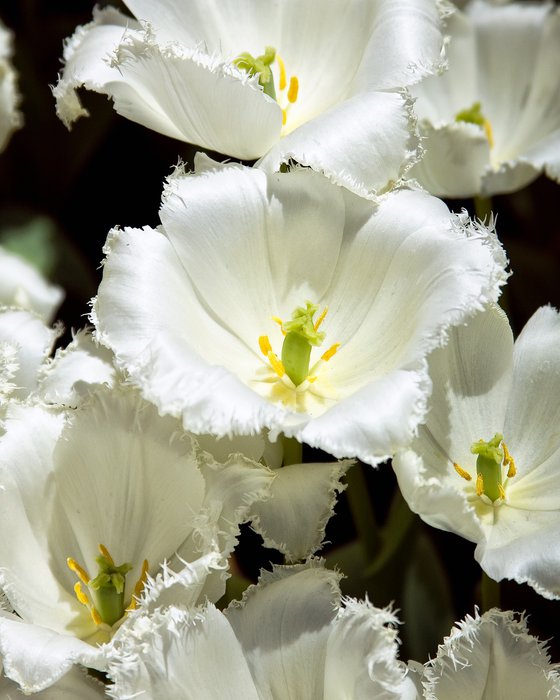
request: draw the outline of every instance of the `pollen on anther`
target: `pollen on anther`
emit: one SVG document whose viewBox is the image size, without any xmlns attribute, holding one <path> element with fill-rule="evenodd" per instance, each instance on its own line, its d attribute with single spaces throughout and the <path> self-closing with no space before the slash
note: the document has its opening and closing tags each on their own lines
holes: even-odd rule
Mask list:
<svg viewBox="0 0 560 700">
<path fill-rule="evenodd" d="M 104 558 L 108 561 L 111 566 L 114 566 L 114 561 L 108 550 L 103 544 L 99 544 L 98 547 L 99 551 Z"/>
<path fill-rule="evenodd" d="M 484 482 L 482 473 L 477 475 L 476 486 L 476 492 L 479 497 L 484 493 Z"/>
<path fill-rule="evenodd" d="M 505 500 L 506 497 L 505 490 L 502 484 L 498 484 L 498 490 L 500 495 L 500 499 Z"/>
<path fill-rule="evenodd" d="M 295 103 L 297 99 L 298 95 L 299 87 L 299 82 L 297 76 L 291 76 L 290 81 L 288 92 L 287 95 L 289 103 Z"/>
<path fill-rule="evenodd" d="M 148 561 L 146 558 L 143 562 L 142 569 L 140 576 L 136 584 L 135 584 L 130 604 L 127 609 L 127 611 L 133 611 L 137 606 L 137 600 L 140 596 L 144 587 L 147 578 L 147 574 L 149 567 Z"/>
<path fill-rule="evenodd" d="M 284 90 L 287 84 L 286 75 L 286 71 L 284 62 L 277 52 L 276 59 L 278 63 L 279 67 L 279 90 Z"/>
<path fill-rule="evenodd" d="M 268 336 L 260 336 L 258 340 L 260 349 L 263 355 L 268 356 L 272 349 Z"/>
<path fill-rule="evenodd" d="M 459 465 L 457 463 L 453 462 L 453 466 L 456 472 L 464 479 L 468 481 L 471 481 L 472 479 L 471 475 Z"/>
<path fill-rule="evenodd" d="M 76 597 L 79 602 L 89 608 L 89 600 L 85 593 L 82 590 L 80 582 L 76 582 L 73 587 Z"/>
<path fill-rule="evenodd" d="M 325 318 L 328 312 L 328 306 L 326 306 L 323 310 L 318 318 L 314 324 L 314 329 L 317 331 L 321 325 Z"/>
<path fill-rule="evenodd" d="M 336 353 L 340 347 L 340 343 L 335 343 L 337 344 L 332 345 L 321 357 L 322 360 L 327 361 L 331 359 Z"/>
<path fill-rule="evenodd" d="M 85 585 L 88 585 L 90 578 L 88 574 L 75 560 L 68 556 L 67 561 L 67 565 L 70 570 L 76 574 Z"/>
<path fill-rule="evenodd" d="M 508 478 L 513 478 L 516 474 L 516 469 L 515 462 L 508 449 L 505 443 L 502 440 L 502 448 L 504 452 L 504 458 L 503 465 L 508 468 L 507 475 Z"/>
<path fill-rule="evenodd" d="M 270 351 L 267 356 L 272 367 L 276 374 L 281 378 L 285 375 L 285 369 L 283 364 L 281 360 L 276 356 L 276 354 Z"/>
</svg>

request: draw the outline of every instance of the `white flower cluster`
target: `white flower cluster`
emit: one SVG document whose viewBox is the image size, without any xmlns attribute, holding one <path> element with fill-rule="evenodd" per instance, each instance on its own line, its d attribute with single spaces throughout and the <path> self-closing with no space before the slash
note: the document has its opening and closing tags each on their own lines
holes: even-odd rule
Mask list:
<svg viewBox="0 0 560 700">
<path fill-rule="evenodd" d="M 542 643 L 529 634 L 524 618 L 494 609 L 458 624 L 429 663 L 399 661 L 396 613 L 341 595 L 338 574 L 317 557 L 345 475 L 357 458 L 374 467 L 392 457 L 400 488 L 411 509 L 428 523 L 476 542 L 475 557 L 489 577 L 527 583 L 546 598 L 560 598 L 560 316 L 550 306 L 537 311 L 515 343 L 505 314 L 497 306 L 508 262 L 493 227 L 452 212 L 437 196 L 487 195 L 519 188 L 542 172 L 560 179 L 560 15 L 554 7 L 471 1 L 460 11 L 435 0 L 124 1 L 134 18 L 111 8 L 100 10 L 66 42 L 63 71 L 54 92 L 59 116 L 68 125 L 86 113 L 75 90 L 84 87 L 111 96 L 117 113 L 166 135 L 255 165 L 215 161 L 200 152 L 191 171 L 180 165 L 164 184 L 158 228 L 114 228 L 106 240 L 103 276 L 87 328 L 52 356 L 60 328 L 50 326 L 62 294 L 9 254 L 0 250 L 0 590 L 6 601 L 0 612 L 1 694 L 36 693 L 45 698 L 248 699 L 560 698 L 560 678 Z M 285 559 L 225 608 L 216 605 L 224 593 L 241 524 L 247 522 Z M 339 461 L 303 463 L 301 450 L 305 442 Z"/>
</svg>

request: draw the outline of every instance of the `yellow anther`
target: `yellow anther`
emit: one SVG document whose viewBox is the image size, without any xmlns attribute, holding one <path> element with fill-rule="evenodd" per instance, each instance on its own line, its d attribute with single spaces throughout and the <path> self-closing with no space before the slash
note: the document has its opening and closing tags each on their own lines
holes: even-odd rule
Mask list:
<svg viewBox="0 0 560 700">
<path fill-rule="evenodd" d="M 85 585 L 89 584 L 90 578 L 86 571 L 72 558 L 68 557 L 67 560 L 67 564 L 68 568 L 76 574 Z"/>
<path fill-rule="evenodd" d="M 321 360 L 327 361 L 331 359 L 336 353 L 340 347 L 340 343 L 337 343 L 333 345 L 321 356 Z"/>
<path fill-rule="evenodd" d="M 476 486 L 476 492 L 479 497 L 484 493 L 484 486 L 482 473 L 477 475 Z"/>
<path fill-rule="evenodd" d="M 107 549 L 103 544 L 99 544 L 98 547 L 100 553 L 108 562 L 111 566 L 115 566 L 114 561 L 112 557 Z"/>
<path fill-rule="evenodd" d="M 276 316 L 271 316 L 272 320 L 279 325 L 283 336 L 287 335 L 283 328 L 283 320 Z"/>
<path fill-rule="evenodd" d="M 459 465 L 457 463 L 453 462 L 453 466 L 456 472 L 464 479 L 468 481 L 471 481 L 472 479 L 471 475 Z"/>
<path fill-rule="evenodd" d="M 328 307 L 326 306 L 321 313 L 314 324 L 314 327 L 316 331 L 318 330 L 325 318 L 328 312 Z"/>
<path fill-rule="evenodd" d="M 98 612 L 95 607 L 91 606 L 90 609 L 90 614 L 93 621 L 96 625 L 100 625 L 103 624 L 103 620 Z"/>
<path fill-rule="evenodd" d="M 280 378 L 284 376 L 285 372 L 284 366 L 280 359 L 276 355 L 276 354 L 270 351 L 267 356 L 272 368 Z"/>
<path fill-rule="evenodd" d="M 313 383 L 317 380 L 317 376 L 309 376 L 308 375 L 307 380 L 309 383 Z"/>
<path fill-rule="evenodd" d="M 508 478 L 513 478 L 516 474 L 516 469 L 515 462 L 508 449 L 504 441 L 503 440 L 501 444 L 504 454 L 503 466 L 508 468 L 507 475 Z"/>
<path fill-rule="evenodd" d="M 285 109 L 282 109 L 282 125 L 284 126 L 286 123 L 287 117 L 287 113 Z"/>
<path fill-rule="evenodd" d="M 74 590 L 77 600 L 86 607 L 90 606 L 89 600 L 87 596 L 83 591 L 81 587 L 81 583 L 77 581 L 74 585 Z"/>
<path fill-rule="evenodd" d="M 260 349 L 263 355 L 268 356 L 272 351 L 272 349 L 268 336 L 260 336 L 258 341 Z"/>
<path fill-rule="evenodd" d="M 490 148 L 493 148 L 494 144 L 493 132 L 492 127 L 488 119 L 484 120 L 483 128 L 485 132 Z"/>
<path fill-rule="evenodd" d="M 131 601 L 127 609 L 129 611 L 136 609 L 139 598 L 142 592 L 147 578 L 147 574 L 149 567 L 148 560 L 144 559 L 142 567 L 141 574 L 136 584 L 135 584 L 132 596 Z"/>
<path fill-rule="evenodd" d="M 284 90 L 287 84 L 286 75 L 286 71 L 284 62 L 277 52 L 276 59 L 278 63 L 279 69 L 279 90 Z"/>
<path fill-rule="evenodd" d="M 291 76 L 287 96 L 289 103 L 295 103 L 297 99 L 298 95 L 299 87 L 299 82 L 297 76 Z"/>
<path fill-rule="evenodd" d="M 505 500 L 506 497 L 505 490 L 502 484 L 498 484 L 498 490 L 500 495 L 500 499 Z"/>
</svg>

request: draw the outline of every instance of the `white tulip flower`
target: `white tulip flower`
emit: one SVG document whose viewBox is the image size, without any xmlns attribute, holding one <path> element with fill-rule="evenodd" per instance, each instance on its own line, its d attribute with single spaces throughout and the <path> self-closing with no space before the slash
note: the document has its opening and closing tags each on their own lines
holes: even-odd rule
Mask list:
<svg viewBox="0 0 560 700">
<path fill-rule="evenodd" d="M 449 69 L 440 76 L 429 78 L 414 88 L 415 104 L 425 148 L 424 157 L 411 173 L 429 192 L 442 197 L 488 196 L 515 191 L 527 185 L 543 172 L 560 182 L 560 10 L 551 2 L 532 3 L 518 2 L 499 4 L 485 0 L 473 0 L 447 20 L 450 39 L 448 50 Z"/>
<path fill-rule="evenodd" d="M 433 526 L 456 533 L 477 544 L 475 557 L 489 577 L 497 581 L 506 578 L 528 584 L 546 598 L 560 598 L 560 545 L 560 353 L 560 316 L 553 308 L 543 307 L 533 315 L 514 344 L 507 317 L 496 307 L 474 317 L 466 326 L 453 329 L 448 346 L 433 353 L 430 359 L 430 373 L 435 385 L 426 422 L 409 448 L 396 455 L 393 464 L 403 494 L 411 509 Z"/>
<path fill-rule="evenodd" d="M 440 63 L 442 46 L 441 19 L 443 4 L 432 0 L 288 0 L 272 3 L 261 0 L 179 1 L 125 0 L 138 21 L 109 8 L 95 13 L 93 23 L 79 28 L 65 46 L 63 74 L 54 90 L 58 115 L 68 125 L 88 112 L 82 107 L 75 89 L 81 86 L 111 96 L 117 112 L 162 134 L 244 160 L 263 158 L 271 171 L 290 159 L 322 171 L 330 177 L 360 193 L 383 190 L 399 179 L 415 160 L 418 142 L 409 97 L 400 90 L 434 72 Z"/>
<path fill-rule="evenodd" d="M 337 700 L 341 698 L 391 700 L 416 698 L 416 693 L 405 665 L 397 660 L 397 620 L 391 610 L 374 608 L 370 603 L 347 599 L 342 602 L 338 583 L 339 575 L 312 560 L 309 564 L 290 567 L 277 567 L 271 572 L 263 572 L 259 584 L 247 590 L 241 602 L 234 602 L 222 614 L 212 605 L 194 609 L 172 607 L 149 616 L 138 615 L 114 648 L 108 673 L 114 682 L 109 694 L 119 700 L 140 696 L 148 700 L 197 700 L 201 698 L 243 698 L 249 700 L 269 698 L 305 698 L 311 700 Z"/>
<path fill-rule="evenodd" d="M 258 169 L 231 164 L 219 165 L 199 158 L 196 175 L 175 174 L 166 185 L 161 213 L 162 228 L 112 230 L 105 249 L 104 275 L 92 313 L 97 339 L 115 352 L 116 362 L 162 414 L 181 416 L 186 430 L 217 435 L 254 434 L 269 427 L 272 441 L 281 433 L 340 457 L 356 457 L 376 465 L 409 441 L 424 414 L 430 386 L 425 356 L 444 341 L 448 327 L 460 323 L 496 296 L 506 277 L 504 254 L 492 232 L 470 223 L 466 217 L 451 214 L 442 202 L 420 191 L 404 190 L 389 194 L 377 204 L 356 196 L 306 168 L 272 176 Z"/>
<path fill-rule="evenodd" d="M 39 405 L 11 405 L 0 446 L 0 528 L 5 534 L 0 540 L 0 586 L 19 618 L 0 617 L 0 651 L 6 676 L 20 684 L 25 692 L 38 692 L 56 681 L 76 663 L 103 670 L 111 640 L 127 623 L 131 610 L 138 606 L 150 609 L 181 589 L 194 605 L 200 596 L 216 600 L 224 593 L 225 560 L 235 545 L 239 524 L 247 519 L 253 500 L 268 496 L 272 472 L 240 455 L 233 455 L 222 465 L 202 451 L 174 418 L 160 418 L 155 409 L 130 389 L 100 389 L 73 411 L 48 410 Z"/>
<path fill-rule="evenodd" d="M 413 667 L 420 674 L 419 683 L 422 687 L 422 697 L 426 700 L 492 700 L 516 698 L 527 700 L 558 700 L 560 696 L 560 676 L 557 664 L 551 664 L 545 643 L 530 634 L 524 617 L 510 611 L 501 611 L 495 608 L 480 616 L 476 610 L 474 617 L 469 615 L 452 629 L 450 634 L 438 648 L 437 656 L 421 668 Z"/>
</svg>

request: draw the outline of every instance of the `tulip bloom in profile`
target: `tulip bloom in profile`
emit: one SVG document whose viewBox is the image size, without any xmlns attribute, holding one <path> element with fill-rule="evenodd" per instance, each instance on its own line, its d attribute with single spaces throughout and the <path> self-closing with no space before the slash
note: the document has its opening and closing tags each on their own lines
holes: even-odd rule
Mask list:
<svg viewBox="0 0 560 700">
<path fill-rule="evenodd" d="M 269 427 L 273 441 L 280 432 L 340 457 L 357 456 L 375 465 L 409 441 L 424 413 L 430 386 L 424 358 L 441 343 L 448 327 L 463 321 L 486 301 L 496 298 L 505 279 L 503 252 L 492 233 L 450 213 L 441 201 L 422 192 L 405 190 L 389 194 L 378 205 L 348 192 L 308 169 L 273 175 L 238 165 L 220 165 L 198 158 L 196 175 L 175 174 L 165 187 L 160 229 L 114 229 L 107 242 L 104 275 L 92 313 L 99 341 L 114 350 L 117 363 L 160 411 L 182 417 L 184 425 L 196 433 L 253 434 Z"/>
<path fill-rule="evenodd" d="M 416 157 L 417 143 L 409 98 L 400 90 L 434 72 L 439 65 L 442 45 L 440 4 L 434 0 L 286 0 L 282 2 L 223 0 L 209 4 L 206 0 L 163 0 L 155 3 L 144 0 L 127 0 L 125 4 L 139 21 L 110 8 L 95 13 L 93 22 L 78 29 L 65 46 L 65 67 L 55 91 L 58 115 L 68 126 L 85 112 L 74 89 L 81 86 L 110 96 L 118 113 L 163 134 L 246 161 L 263 158 L 272 172 L 290 158 L 328 174 L 338 182 L 360 192 L 380 191 L 401 177 Z"/>
<path fill-rule="evenodd" d="M 507 317 L 497 308 L 491 308 L 471 320 L 468 325 L 453 329 L 448 347 L 436 351 L 430 358 L 430 373 L 435 385 L 426 422 L 410 448 L 398 454 L 393 463 L 401 489 L 411 509 L 431 525 L 459 534 L 476 543 L 475 557 L 487 574 L 496 581 L 505 578 L 528 584 L 546 598 L 560 598 L 558 539 L 560 535 L 560 433 L 558 429 L 560 418 L 560 316 L 551 307 L 543 307 L 534 314 L 514 344 Z"/>
<path fill-rule="evenodd" d="M 241 602 L 235 601 L 222 613 L 211 605 L 194 608 L 171 606 L 150 616 L 138 615 L 115 647 L 108 675 L 115 681 L 109 692 L 114 699 L 141 697 L 147 700 L 197 700 L 201 698 L 243 698 L 249 700 L 264 698 L 309 698 L 315 700 L 337 700 L 341 698 L 397 700 L 412 700 L 417 696 L 405 665 L 397 660 L 398 640 L 395 625 L 399 622 L 390 609 L 375 608 L 368 601 L 342 600 L 338 583 L 340 575 L 312 560 L 308 564 L 289 567 L 275 567 L 272 572 L 262 572 L 259 583 L 246 591 Z"/>
<path fill-rule="evenodd" d="M 425 156 L 411 172 L 429 192 L 444 197 L 488 196 L 514 191 L 524 187 L 544 172 L 556 181 L 560 179 L 560 12 L 553 3 L 493 3 L 486 0 L 474 0 L 447 20 L 450 42 L 448 51 L 449 69 L 440 76 L 429 78 L 414 89 L 421 131 L 424 137 Z"/>
<path fill-rule="evenodd" d="M 437 656 L 421 668 L 414 664 L 412 678 L 416 678 L 419 688 L 419 697 L 429 700 L 495 700 L 499 698 L 541 699 L 556 700 L 560 699 L 560 678 L 557 664 L 551 664 L 545 643 L 530 634 L 524 617 L 510 611 L 501 611 L 495 608 L 480 616 L 477 611 L 473 617 L 469 615 L 452 629 L 450 634 L 438 648 Z"/>
</svg>

